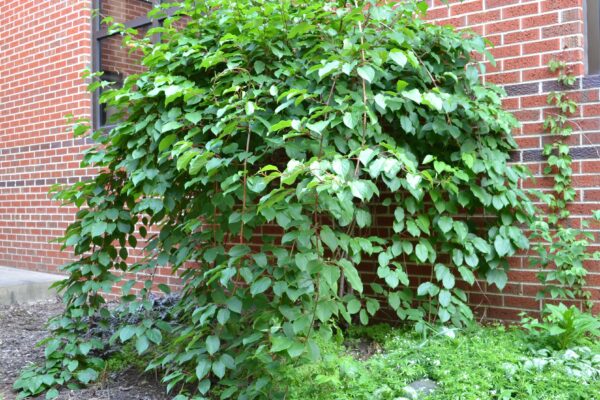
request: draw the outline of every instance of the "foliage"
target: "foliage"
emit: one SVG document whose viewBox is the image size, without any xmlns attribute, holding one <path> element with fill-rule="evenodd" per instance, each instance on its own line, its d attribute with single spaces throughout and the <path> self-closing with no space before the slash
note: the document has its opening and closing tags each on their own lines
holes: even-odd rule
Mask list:
<svg viewBox="0 0 600 400">
<path fill-rule="evenodd" d="M 419 16 L 426 8 L 425 2 L 411 2 L 398 6 L 318 1 L 210 1 L 181 3 L 174 16 L 139 40 L 130 29 L 123 33 L 132 51 L 142 51 L 147 72 L 126 78 L 122 89 L 106 91 L 101 99 L 117 110 L 114 130 L 91 134 L 98 144 L 85 154 L 83 166 L 98 168 L 96 177 L 57 192 L 57 199 L 80 209 L 61 242 L 73 250 L 77 259 L 63 268 L 70 276 L 60 284 L 68 308 L 53 323 L 53 337 L 46 342 L 44 365 L 26 371 L 16 385 L 23 395 L 40 393 L 56 385 L 91 382 L 105 366 L 101 355 L 107 344 L 89 333 L 90 317 L 108 323 L 109 316 L 102 293 L 122 279 L 124 308 L 138 312 L 139 320 L 122 325 L 111 340 L 132 343 L 141 355 L 151 350 L 159 356 L 147 368 L 162 369 L 169 391 L 179 393 L 175 399 L 213 397 L 246 399 L 271 396 L 270 378 L 283 364 L 319 360 L 319 343 L 332 337 L 334 323 L 365 323 L 380 310 L 382 299 L 403 320 L 420 321 L 422 328 L 436 321 L 462 326 L 472 318 L 465 292 L 455 285 L 458 278 L 473 286 L 477 277 L 502 288 L 507 281 L 508 257 L 529 246 L 519 224 L 529 222 L 532 208 L 518 181 L 528 175 L 521 166 L 508 167 L 509 152 L 517 146 L 510 134 L 517 121 L 501 109 L 501 89 L 481 83 L 473 52 L 492 60 L 484 40 L 475 34 L 427 24 Z M 169 290 L 153 281 L 157 270 L 167 268 L 182 277 L 182 296 L 168 318 L 155 318 L 148 295 L 154 289 Z M 414 292 L 407 276 L 407 267 L 434 265 L 430 276 Z M 392 234 L 381 235 L 374 228 L 381 209 L 394 216 Z M 366 284 L 357 271 L 366 260 L 376 261 L 376 281 Z M 137 291 L 126 273 L 149 277 Z M 131 260 L 132 249 L 143 250 L 143 261 Z M 89 127 L 84 123 L 75 127 L 76 135 L 86 135 Z M 161 43 L 150 46 L 149 36 L 161 34 Z M 90 89 L 106 85 L 97 80 Z"/>
<path fill-rule="evenodd" d="M 532 265 L 540 267 L 538 276 L 543 286 L 538 296 L 541 300 L 547 297 L 554 299 L 582 300 L 587 307 L 591 307 L 591 293 L 585 289 L 587 272 L 583 262 L 592 259 L 600 260 L 600 253 L 591 253 L 588 249 L 596 239 L 592 232 L 569 226 L 568 218 L 570 213 L 567 205 L 575 199 L 576 193 L 572 185 L 572 159 L 567 141 L 574 131 L 574 125 L 569 119 L 577 110 L 577 104 L 563 92 L 550 92 L 547 98 L 548 104 L 554 107 L 554 112 L 549 112 L 544 122 L 544 127 L 555 139 L 544 146 L 543 155 L 548 158 L 544 173 L 552 176 L 554 182 L 553 193 L 540 194 L 541 199 L 548 208 L 548 212 L 537 212 L 538 218 L 532 226 L 532 238 L 535 242 L 534 248 L 539 257 L 532 258 Z M 575 81 L 575 77 L 571 72 L 571 67 L 564 62 L 554 59 L 549 64 L 550 71 L 558 73 L 558 83 L 565 88 L 571 87 Z M 588 221 L 582 221 L 582 229 L 588 228 Z M 594 219 L 599 220 L 600 214 L 594 213 Z"/>
<path fill-rule="evenodd" d="M 425 341 L 412 331 L 388 329 L 385 342 L 381 343 L 382 352 L 366 360 L 361 361 L 350 357 L 341 345 L 330 343 L 324 347 L 322 361 L 301 366 L 297 368 L 288 367 L 277 385 L 287 388 L 287 398 L 291 400 L 310 399 L 329 400 L 352 399 L 397 399 L 410 398 L 410 392 L 404 389 L 408 384 L 420 379 L 429 378 L 435 380 L 439 386 L 433 394 L 425 398 L 429 400 L 444 400 L 453 399 L 476 400 L 540 399 L 587 400 L 600 398 L 600 349 L 596 342 L 592 348 L 580 347 L 565 351 L 540 350 L 532 353 L 529 340 L 517 329 L 496 326 L 484 327 L 472 326 L 458 331 L 455 337 L 444 335 L 433 335 Z"/>
<path fill-rule="evenodd" d="M 537 345 L 548 346 L 554 349 L 563 350 L 580 345 L 589 345 L 596 342 L 600 336 L 600 320 L 588 313 L 582 312 L 575 306 L 568 307 L 562 303 L 558 305 L 547 304 L 542 321 L 528 317 L 524 317 L 522 321 L 522 325 L 530 337 Z"/>
</svg>

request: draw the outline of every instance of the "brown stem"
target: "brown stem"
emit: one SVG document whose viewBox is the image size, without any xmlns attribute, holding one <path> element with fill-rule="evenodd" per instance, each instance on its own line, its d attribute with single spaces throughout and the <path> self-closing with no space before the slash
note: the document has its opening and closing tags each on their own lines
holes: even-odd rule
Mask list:
<svg viewBox="0 0 600 400">
<path fill-rule="evenodd" d="M 240 229 L 239 238 L 240 244 L 243 244 L 244 240 L 243 238 L 244 220 L 244 216 L 246 208 L 247 196 L 247 172 L 248 174 L 247 165 L 247 156 L 244 160 L 244 166 L 243 189 L 243 195 L 242 212 L 242 216 Z M 246 150 L 245 148 L 246 156 L 249 151 L 251 130 L 250 123 L 248 123 L 247 137 L 246 146 Z"/>
</svg>

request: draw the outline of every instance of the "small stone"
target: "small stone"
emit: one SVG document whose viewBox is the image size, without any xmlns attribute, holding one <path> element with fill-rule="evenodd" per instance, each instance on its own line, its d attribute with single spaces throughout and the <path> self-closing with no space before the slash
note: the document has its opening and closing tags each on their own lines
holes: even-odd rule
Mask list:
<svg viewBox="0 0 600 400">
<path fill-rule="evenodd" d="M 436 390 L 438 386 L 436 382 L 430 379 L 422 379 L 411 383 L 411 384 L 407 385 L 404 389 L 407 393 L 413 399 L 418 399 L 422 397 L 430 394 Z"/>
</svg>

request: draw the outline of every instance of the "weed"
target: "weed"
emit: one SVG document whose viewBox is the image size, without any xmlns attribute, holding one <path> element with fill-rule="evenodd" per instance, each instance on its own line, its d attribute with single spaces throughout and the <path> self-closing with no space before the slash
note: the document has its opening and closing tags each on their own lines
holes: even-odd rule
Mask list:
<svg viewBox="0 0 600 400">
<path fill-rule="evenodd" d="M 581 311 L 575 306 L 568 307 L 562 303 L 558 305 L 547 304 L 545 309 L 547 313 L 542 317 L 541 321 L 524 315 L 522 318 L 522 325 L 531 340 L 538 344 L 560 350 L 564 350 L 577 345 L 587 345 L 592 344 L 594 340 L 600 337 L 600 320 L 592 315 Z"/>
</svg>

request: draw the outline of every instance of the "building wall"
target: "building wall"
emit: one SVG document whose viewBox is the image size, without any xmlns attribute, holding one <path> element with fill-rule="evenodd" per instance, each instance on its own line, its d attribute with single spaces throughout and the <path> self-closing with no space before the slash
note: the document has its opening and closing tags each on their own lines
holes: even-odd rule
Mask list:
<svg viewBox="0 0 600 400">
<path fill-rule="evenodd" d="M 57 244 L 47 244 L 52 239 L 59 236 L 72 218 L 73 210 L 59 207 L 47 195 L 50 185 L 74 181 L 88 172 L 79 170 L 79 155 L 84 148 L 82 140 L 73 140 L 64 116 L 70 113 L 79 117 L 90 117 L 91 101 L 80 72 L 90 65 L 91 55 L 90 11 L 92 0 L 3 0 L 0 4 L 0 265 L 12 266 L 43 271 L 53 271 L 67 259 L 67 255 L 60 253 Z"/>
<path fill-rule="evenodd" d="M 487 38 L 493 45 L 491 52 L 496 59 L 496 67 L 486 63 L 487 70 L 486 81 L 504 86 L 508 96 L 504 101 L 505 108 L 513 112 L 523 125 L 513 133 L 521 149 L 514 154 L 514 162 L 529 166 L 537 180 L 527 182 L 527 188 L 551 189 L 553 180 L 542 175 L 544 164 L 542 154 L 543 145 L 552 139 L 542 126 L 547 114 L 554 111 L 546 103 L 547 93 L 559 89 L 555 74 L 550 73 L 547 66 L 553 57 L 568 62 L 573 73 L 579 77 L 569 96 L 579 103 L 579 110 L 570 120 L 575 129 L 570 141 L 573 159 L 573 184 L 577 192 L 577 198 L 570 206 L 572 226 L 580 227 L 583 220 L 589 220 L 593 210 L 600 209 L 600 107 L 599 97 L 600 76 L 585 76 L 585 17 L 584 0 L 470 0 L 465 1 L 451 0 L 447 6 L 438 0 L 428 0 L 430 7 L 428 18 L 436 23 L 471 29 Z M 478 305 L 480 312 L 491 318 L 516 319 L 518 313 L 524 310 L 539 310 L 541 304 L 534 298 L 538 288 L 535 270 L 528 267 L 531 254 L 524 254 L 511 260 L 510 282 L 501 295 L 483 283 L 484 293 L 471 293 L 471 303 Z M 590 272 L 588 283 L 595 299 L 600 301 L 600 263 L 590 261 L 587 265 Z M 600 225 L 589 221 L 596 236 L 596 247 L 591 250 L 599 250 Z M 598 302 L 595 309 L 600 311 Z"/>
<path fill-rule="evenodd" d="M 81 140 L 73 140 L 64 116 L 70 112 L 79 117 L 90 117 L 91 101 L 79 73 L 91 63 L 91 0 L 6 0 L 0 3 L 0 159 L 0 265 L 53 272 L 68 259 L 69 253 L 60 253 L 57 245 L 47 243 L 61 234 L 73 217 L 74 209 L 60 208 L 48 198 L 47 191 L 52 184 L 72 182 L 93 172 L 79 170 L 79 155 L 86 146 Z M 508 95 L 504 103 L 523 123 L 514 133 L 521 148 L 514 156 L 515 162 L 528 165 L 539 179 L 528 186 L 550 189 L 553 180 L 541 176 L 543 165 L 541 150 L 548 137 L 542 126 L 544 116 L 552 110 L 546 106 L 546 93 L 556 88 L 555 77 L 548 72 L 546 65 L 554 56 L 568 61 L 579 78 L 572 94 L 582 105 L 573 120 L 579 130 L 572 137 L 574 180 L 578 198 L 572 207 L 572 222 L 575 227 L 591 215 L 592 210 L 600 208 L 600 77 L 585 76 L 583 0 L 451 0 L 449 7 L 436 0 L 428 0 L 431 7 L 428 17 L 436 23 L 448 23 L 461 28 L 468 27 L 485 36 L 495 45 L 491 50 L 498 62 L 495 67 L 488 65 L 485 79 L 504 86 Z M 473 288 L 469 298 L 481 316 L 514 320 L 522 310 L 539 310 L 540 304 L 534 297 L 539 288 L 535 276 L 536 271 L 528 267 L 528 254 L 511 259 L 510 282 L 502 294 L 480 281 L 481 289 Z M 135 56 L 118 49 L 119 41 L 111 38 L 103 46 L 105 69 L 126 74 L 139 70 L 127 68 L 128 60 Z M 138 16 L 146 7 L 111 7 L 125 0 L 107 0 L 105 14 L 113 13 L 119 22 Z M 589 262 L 590 285 L 596 299 L 600 299 L 600 264 Z M 156 282 L 173 283 L 175 279 L 168 277 L 168 269 L 161 268 Z M 426 270 L 412 270 L 416 279 Z M 383 235 L 387 228 L 383 222 L 379 229 Z M 599 234 L 600 225 L 591 227 Z M 381 214 L 381 221 L 390 219 Z M 126 0 L 127 4 L 140 0 Z"/>
</svg>

